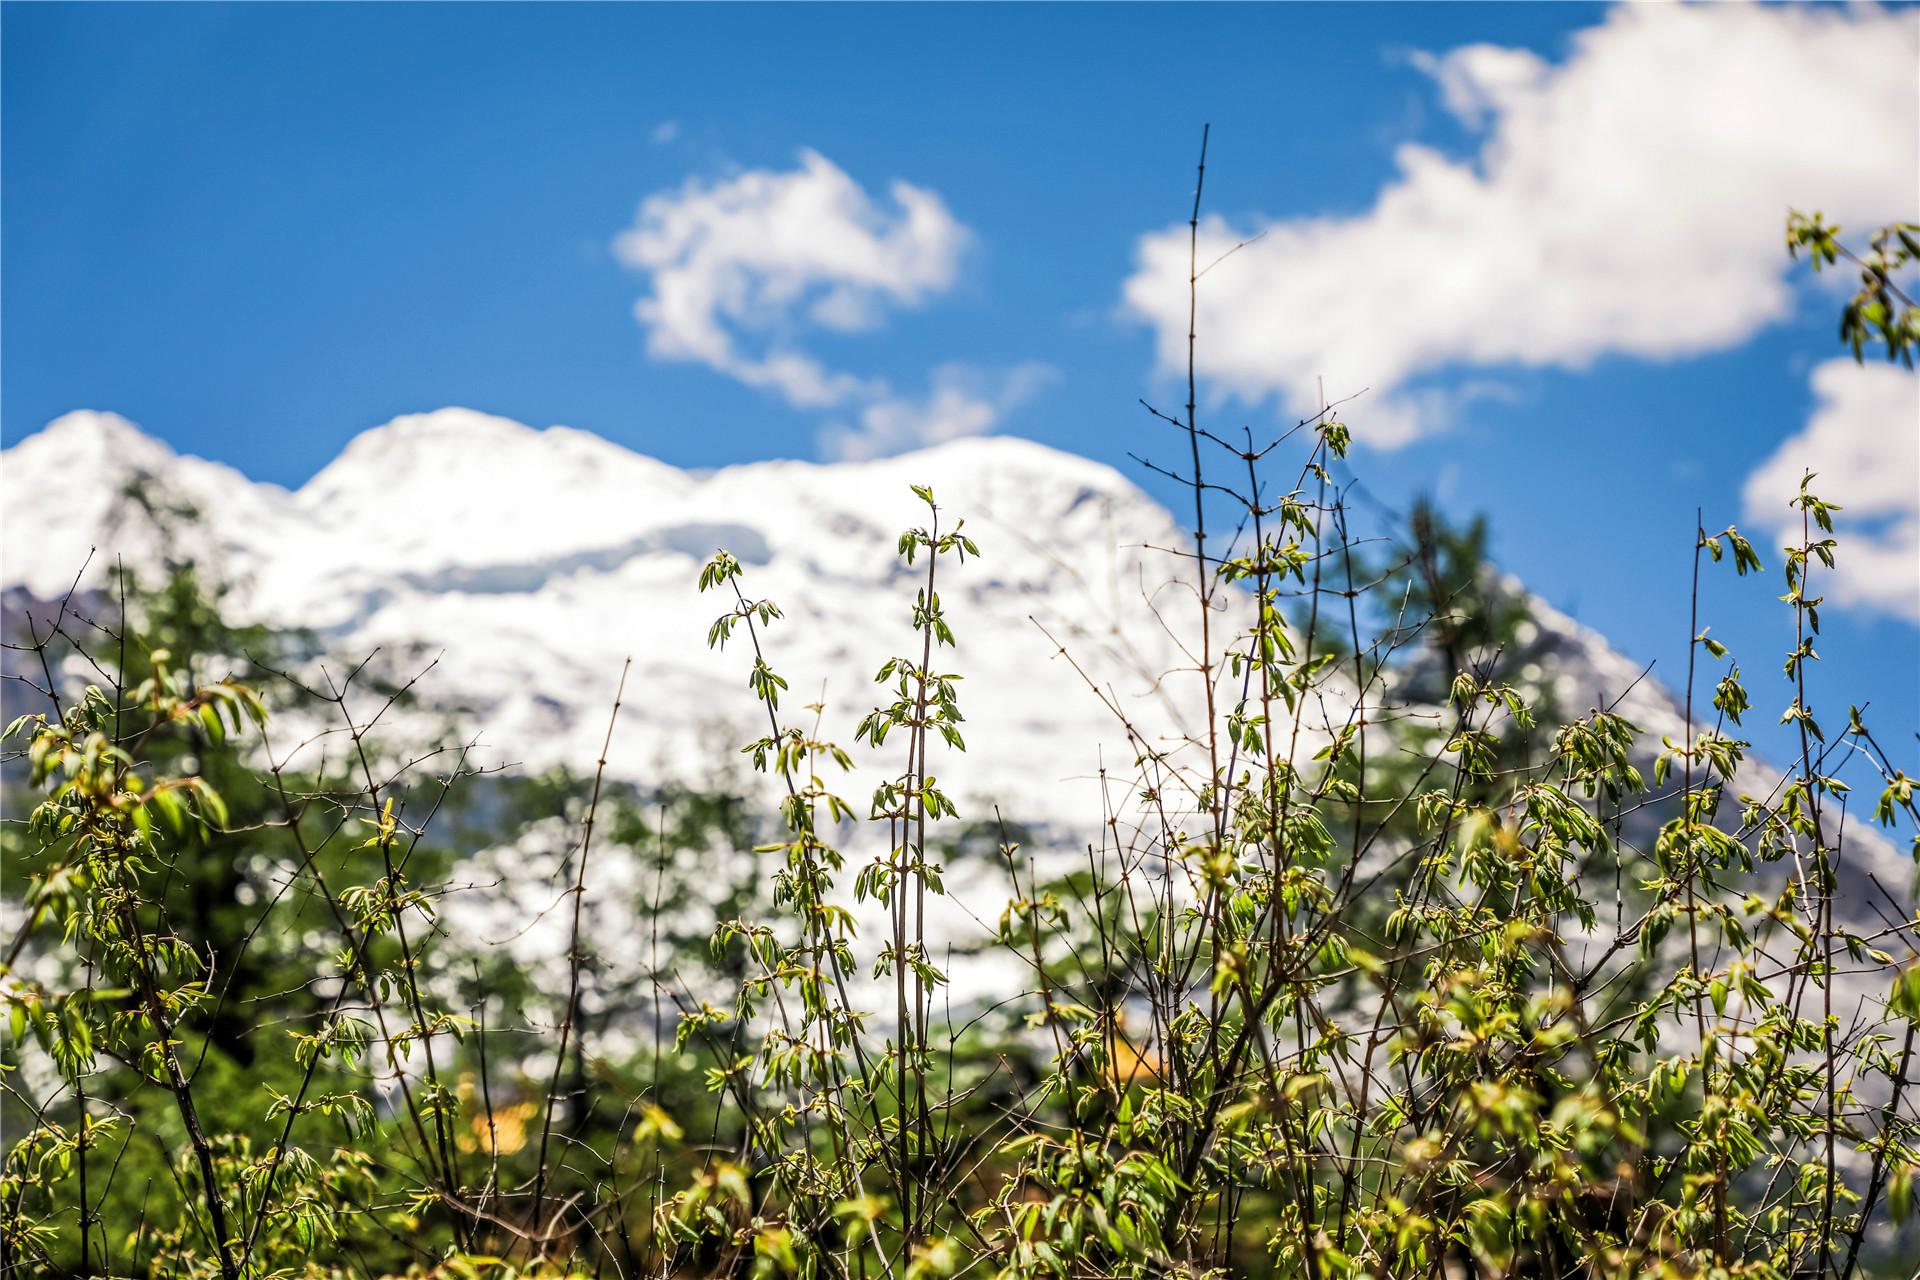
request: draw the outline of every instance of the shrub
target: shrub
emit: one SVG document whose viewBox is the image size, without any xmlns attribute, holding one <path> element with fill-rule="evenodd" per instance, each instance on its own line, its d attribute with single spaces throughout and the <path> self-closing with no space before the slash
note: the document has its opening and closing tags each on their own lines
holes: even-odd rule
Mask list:
<svg viewBox="0 0 1920 1280">
<path fill-rule="evenodd" d="M 959 812 L 937 783 L 939 752 L 965 750 L 962 681 L 940 658 L 955 634 L 941 591 L 983 552 L 924 488 L 927 520 L 898 543 L 918 582 L 877 706 L 843 749 L 794 708 L 760 641 L 781 614 L 723 552 L 699 582 L 727 602 L 709 640 L 739 656 L 768 728 L 745 752 L 783 795 L 776 818 L 722 795 L 647 794 L 600 779 L 481 780 L 454 747 L 418 760 L 380 746 L 382 716 L 404 690 L 327 676 L 271 634 L 229 631 L 183 565 L 155 593 L 123 578 L 118 599 L 66 604 L 28 643 L 50 711 L 14 721 L 36 806 L 5 838 L 19 917 L 6 960 L 8 1140 L 0 1231 L 8 1274 L 645 1274 L 908 1280 L 1240 1274 L 1850 1277 L 1872 1253 L 1876 1214 L 1907 1215 L 1916 1155 L 1910 1082 L 1920 990 L 1911 914 L 1889 898 L 1874 925 L 1836 910 L 1850 856 L 1841 767 L 1863 763 L 1881 774 L 1880 823 L 1914 822 L 1912 788 L 1856 712 L 1842 725 L 1807 700 L 1821 573 L 1835 562 L 1828 505 L 1802 486 L 1803 539 L 1784 553 L 1799 759 L 1785 776 L 1755 768 L 1736 733 L 1751 708 L 1737 668 L 1694 618 L 1681 734 L 1653 747 L 1614 707 L 1556 708 L 1515 671 L 1529 606 L 1481 563 L 1482 534 L 1419 511 L 1396 548 L 1362 542 L 1333 471 L 1350 435 L 1331 407 L 1266 442 L 1228 440 L 1199 425 L 1191 394 L 1183 415 L 1160 415 L 1190 457 L 1196 543 L 1184 569 L 1202 639 L 1162 691 L 1192 709 L 1190 736 L 1165 742 L 1125 724 L 1134 751 L 1085 850 L 1022 849 L 1010 825 Z M 563 964 L 543 976 L 479 956 L 437 923 L 467 831 L 527 836 L 545 815 L 561 820 Z M 952 855 L 994 858 L 1009 898 L 976 947 L 1027 976 L 1018 989 L 954 1006 L 928 914 Z M 667 936 L 629 989 L 596 978 L 586 891 L 608 846 L 642 854 L 654 876 L 646 926 Z M 1695 569 L 1764 570 L 1739 532 L 1697 530 Z M 835 791 L 857 748 L 898 767 L 861 803 Z M 724 853 L 737 873 L 703 886 L 686 850 Z M 305 725 L 298 749 L 276 740 L 269 699 Z M 96 674 L 76 698 L 56 673 L 76 661 Z"/>
</svg>

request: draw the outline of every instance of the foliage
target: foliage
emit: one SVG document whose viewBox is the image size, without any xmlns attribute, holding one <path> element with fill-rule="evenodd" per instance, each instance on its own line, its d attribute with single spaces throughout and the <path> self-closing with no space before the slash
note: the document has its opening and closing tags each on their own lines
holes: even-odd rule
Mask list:
<svg viewBox="0 0 1920 1280">
<path fill-rule="evenodd" d="M 1911 370 L 1915 348 L 1920 346 L 1920 308 L 1894 280 L 1898 273 L 1920 257 L 1920 224 L 1896 222 L 1875 231 L 1864 254 L 1851 250 L 1839 240 L 1840 226 L 1826 224 L 1818 211 L 1811 216 L 1791 212 L 1787 229 L 1787 247 L 1796 258 L 1804 249 L 1816 273 L 1844 258 L 1860 270 L 1861 286 L 1843 308 L 1839 330 L 1841 341 L 1850 347 L 1857 360 L 1862 359 L 1868 342 L 1884 343 L 1889 361 L 1898 360 Z"/>
<path fill-rule="evenodd" d="M 1843 726 L 1807 693 L 1834 509 L 1802 485 L 1803 537 L 1784 552 L 1797 761 L 1785 776 L 1756 767 L 1736 732 L 1754 704 L 1728 654 L 1694 618 L 1678 731 L 1655 745 L 1614 706 L 1558 709 L 1523 674 L 1529 606 L 1484 565 L 1485 526 L 1454 527 L 1422 507 L 1386 556 L 1349 532 L 1346 426 L 1330 407 L 1258 446 L 1203 429 L 1191 403 L 1168 423 L 1191 460 L 1196 548 L 1167 569 L 1193 589 L 1192 659 L 1162 689 L 1194 709 L 1189 737 L 1159 739 L 1111 706 L 1134 751 L 1085 850 L 1022 849 L 1011 825 L 959 813 L 935 765 L 967 744 L 947 592 L 983 551 L 923 487 L 926 520 L 897 544 L 915 583 L 901 654 L 879 667 L 877 705 L 841 747 L 766 659 L 765 630 L 787 621 L 725 552 L 700 577 L 726 604 L 708 639 L 736 651 L 766 728 L 742 753 L 778 790 L 777 816 L 727 793 L 645 792 L 600 778 L 479 778 L 457 745 L 415 756 L 382 743 L 406 687 L 376 686 L 269 632 L 228 629 L 184 563 L 151 592 L 123 575 L 117 599 L 66 602 L 19 647 L 46 708 L 8 726 L 31 816 L 6 828 L 10 921 L 0 1235 L 8 1275 L 754 1276 L 756 1280 L 1418 1275 L 1851 1277 L 1884 1248 L 1875 1224 L 1910 1215 L 1919 1152 L 1910 1083 L 1920 992 L 1913 917 L 1889 896 L 1861 911 L 1843 768 L 1878 770 L 1877 822 L 1915 825 L 1913 789 L 1855 711 Z M 564 942 L 533 960 L 446 924 L 476 892 L 457 872 L 508 846 L 550 868 L 551 900 L 525 923 Z M 1007 900 L 974 949 L 1025 981 L 957 1005 L 937 923 L 951 858 L 985 856 L 1006 879 Z M 1761 554 L 1735 530 L 1696 530 L 1694 570 L 1764 573 Z M 606 961 L 605 910 L 650 934 L 636 973 Z M 864 802 L 839 794 L 857 756 L 890 762 Z M 1881 324 L 1868 299 L 1858 319 L 1900 355 L 1911 318 Z M 613 867 L 639 887 L 609 904 L 592 891 Z"/>
</svg>

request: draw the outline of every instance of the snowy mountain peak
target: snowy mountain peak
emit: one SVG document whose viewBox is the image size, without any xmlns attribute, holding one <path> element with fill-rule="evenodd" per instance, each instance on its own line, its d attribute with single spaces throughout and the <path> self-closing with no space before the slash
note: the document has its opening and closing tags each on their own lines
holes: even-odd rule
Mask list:
<svg viewBox="0 0 1920 1280">
<path fill-rule="evenodd" d="M 443 567 L 450 553 L 462 548 L 468 561 L 498 562 L 526 554 L 545 559 L 631 538 L 634 511 L 672 503 L 690 487 L 686 474 L 589 434 L 558 426 L 540 432 L 512 420 L 450 407 L 430 414 L 409 415 L 358 435 L 337 458 L 294 494 L 294 503 L 310 527 L 360 551 L 378 543 L 398 572 L 431 572 Z M 328 560 L 327 547 L 314 550 Z"/>
<path fill-rule="evenodd" d="M 127 526 L 132 506 L 125 497 L 129 483 L 144 477 L 196 509 L 210 503 L 232 503 L 222 522 L 241 525 L 271 522 L 288 495 L 276 486 L 254 483 L 227 466 L 181 455 L 116 414 L 82 410 L 68 413 L 5 452 L 0 477 L 0 508 L 6 515 L 0 530 L 0 569 L 7 587 L 22 586 L 43 598 L 60 594 L 78 581 L 82 587 L 98 584 L 117 553 L 127 552 L 138 562 L 149 540 Z"/>
<path fill-rule="evenodd" d="M 119 414 L 89 410 L 77 410 L 61 416 L 7 452 L 10 464 L 48 470 L 58 466 L 72 475 L 87 474 L 103 468 L 161 470 L 170 465 L 177 455 L 164 442 L 147 435 Z"/>
<path fill-rule="evenodd" d="M 1099 771 L 1190 733 L 1198 636 L 1186 535 L 1172 516 L 1111 467 L 1014 438 L 963 439 L 908 455 L 857 463 L 758 462 L 697 477 L 584 432 L 524 425 L 461 408 L 402 418 L 358 436 L 334 462 L 293 494 L 168 448 L 112 414 L 72 413 L 0 455 L 6 517 L 0 586 L 46 599 L 99 580 L 116 556 L 150 564 L 164 539 L 234 586 L 225 604 L 242 619 L 327 630 L 334 653 L 350 661 L 379 649 L 403 676 L 437 658 L 419 728 L 451 718 L 482 744 L 477 763 L 592 769 L 624 660 L 634 663 L 607 767 L 634 781 L 742 785 L 735 747 L 765 733 L 764 713 L 746 687 L 751 653 L 709 650 L 706 631 L 729 602 L 697 591 L 700 564 L 723 546 L 750 566 L 745 590 L 778 603 L 785 615 L 759 635 L 767 660 L 789 683 L 792 704 L 821 703 L 825 735 L 849 745 L 859 718 L 885 697 L 872 673 L 912 644 L 910 613 L 926 564 L 908 569 L 897 553 L 897 533 L 929 518 L 910 484 L 933 487 L 945 527 L 962 517 L 984 554 L 963 564 L 942 561 L 938 586 L 959 641 L 941 667 L 964 676 L 967 752 L 945 754 L 936 771 L 967 816 L 1002 811 L 1065 831 L 1083 830 L 1105 810 Z M 1550 692 L 1565 713 L 1613 705 L 1652 737 L 1686 732 L 1673 697 L 1597 635 L 1534 600 L 1522 680 Z M 157 524 L 124 496 L 131 477 L 145 474 L 177 515 Z M 899 765 L 894 755 L 861 751 L 854 792 Z M 1246 622 L 1242 593 L 1223 592 L 1216 639 Z M 1752 761 L 1739 788 L 1767 794 L 1779 775 Z M 1897 879 L 1900 865 L 1883 843 L 1863 835 L 1859 847 Z"/>
<path fill-rule="evenodd" d="M 684 472 L 632 452 L 593 434 L 559 426 L 537 430 L 508 419 L 457 407 L 404 416 L 355 436 L 339 456 L 299 491 L 302 501 L 317 509 L 343 493 L 365 488 L 404 492 L 409 498 L 436 492 L 465 497 L 473 505 L 558 483 L 573 489 L 600 487 L 610 492 L 624 486 L 682 492 L 688 483 Z"/>
<path fill-rule="evenodd" d="M 156 538 L 191 539 L 183 550 L 235 585 L 229 604 L 250 619 L 327 629 L 340 653 L 443 653 L 428 697 L 461 713 L 498 760 L 535 767 L 594 759 L 614 681 L 626 656 L 649 697 L 623 715 L 613 766 L 632 776 L 699 781 L 729 755 L 712 745 L 751 736 L 757 710 L 745 687 L 746 658 L 707 650 L 705 632 L 724 603 L 697 593 L 699 565 L 722 546 L 750 565 L 749 592 L 777 600 L 787 616 L 764 635 L 769 659 L 810 700 L 823 692 L 841 737 L 876 700 L 872 672 L 907 645 L 917 576 L 896 555 L 898 531 L 929 519 L 909 485 L 932 485 L 946 526 L 964 516 L 985 557 L 942 569 L 941 590 L 961 643 L 952 669 L 968 675 L 969 751 L 946 774 L 959 793 L 1009 799 L 1034 816 L 1065 812 L 1057 780 L 1095 772 L 1101 742 L 1126 755 L 1124 735 L 1035 624 L 1072 643 L 1092 680 L 1141 698 L 1181 656 L 1146 596 L 1179 575 L 1178 559 L 1144 547 L 1178 547 L 1184 539 L 1173 518 L 1112 468 L 1022 440 L 970 438 L 905 456 L 852 464 L 757 462 L 697 477 L 579 430 L 537 429 L 467 409 L 446 409 L 399 419 L 358 436 L 336 460 L 293 494 L 166 448 L 116 417 L 73 416 L 5 452 L 4 584 L 47 598 L 63 592 L 95 546 L 92 582 L 119 551 L 151 553 Z M 190 529 L 128 522 L 122 492 L 137 471 L 201 513 Z M 1173 727 L 1146 706 L 1159 732 Z"/>
</svg>

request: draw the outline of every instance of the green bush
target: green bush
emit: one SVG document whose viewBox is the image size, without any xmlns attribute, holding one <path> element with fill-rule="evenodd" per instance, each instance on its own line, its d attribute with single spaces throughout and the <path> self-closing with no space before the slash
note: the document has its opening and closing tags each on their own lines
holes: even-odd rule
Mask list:
<svg viewBox="0 0 1920 1280">
<path fill-rule="evenodd" d="M 775 816 L 732 796 L 635 789 L 599 778 L 478 776 L 456 744 L 415 758 L 384 742 L 383 717 L 408 690 L 321 665 L 298 638 L 229 628 L 187 564 L 151 591 L 127 576 L 25 640 L 50 709 L 8 726 L 31 817 L 4 830 L 10 917 L 0 1235 L 8 1275 L 749 1275 L 767 1280 L 1208 1276 L 1842 1276 L 1891 1259 L 1873 1224 L 1908 1216 L 1917 1154 L 1910 1083 L 1920 987 L 1908 909 L 1869 928 L 1834 910 L 1852 840 L 1841 820 L 1843 764 L 1880 772 L 1879 822 L 1914 823 L 1912 789 L 1856 713 L 1843 724 L 1806 701 L 1831 510 L 1803 486 L 1806 537 L 1785 558 L 1800 759 L 1770 792 L 1745 796 L 1748 697 L 1726 652 L 1700 628 L 1690 649 L 1684 736 L 1655 746 L 1612 708 L 1553 708 L 1514 673 L 1527 606 L 1482 564 L 1483 533 L 1420 510 L 1390 552 L 1361 545 L 1332 472 L 1349 434 L 1330 409 L 1255 447 L 1199 427 L 1192 402 L 1169 423 L 1191 455 L 1197 543 L 1184 568 L 1203 640 L 1161 690 L 1188 710 L 1189 737 L 1165 742 L 1126 726 L 1137 758 L 1109 774 L 1109 806 L 1085 850 L 1023 849 L 1014 826 L 957 810 L 936 781 L 939 753 L 964 750 L 963 682 L 940 658 L 955 634 L 941 591 L 983 553 L 935 501 L 898 549 L 919 580 L 874 710 L 843 749 L 794 708 L 760 641 L 781 615 L 725 553 L 701 577 L 726 602 L 709 640 L 737 655 L 768 728 L 745 752 L 784 797 Z M 528 969 L 440 924 L 463 857 L 559 829 L 552 918 L 568 932 L 557 969 Z M 992 859 L 1009 897 L 974 949 L 1027 975 L 1020 989 L 954 1004 L 927 914 L 953 858 Z M 630 907 L 652 946 L 637 978 L 600 965 L 584 903 L 614 849 L 653 875 Z M 1757 552 L 1733 529 L 1696 537 L 1696 568 L 1762 572 Z M 897 766 L 864 801 L 834 791 L 859 748 Z M 1855 329 L 1905 341 L 1864 302 Z"/>
</svg>

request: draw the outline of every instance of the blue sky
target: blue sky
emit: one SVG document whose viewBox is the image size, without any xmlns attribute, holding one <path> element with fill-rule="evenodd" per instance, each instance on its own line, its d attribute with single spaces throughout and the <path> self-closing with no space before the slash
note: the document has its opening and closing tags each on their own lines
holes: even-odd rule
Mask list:
<svg viewBox="0 0 1920 1280">
<path fill-rule="evenodd" d="M 1758 487 L 1813 452 L 1839 455 L 1879 554 L 1830 611 L 1823 677 L 1839 700 L 1869 699 L 1896 740 L 1920 727 L 1920 643 L 1906 533 L 1914 513 L 1912 383 L 1830 369 L 1837 295 L 1786 269 L 1779 228 L 1788 202 L 1824 208 L 1852 225 L 1920 214 L 1915 14 L 1716 10 L 1659 18 L 1586 5 L 1000 6 L 88 6 L 0 5 L 0 279 L 4 280 L 0 438 L 10 444 L 72 408 L 115 410 L 176 446 L 282 484 L 300 484 L 357 432 L 405 413 L 457 403 L 538 425 L 565 422 L 682 466 L 883 451 L 970 429 L 1013 433 L 1117 464 L 1166 501 L 1177 496 L 1127 459 L 1170 449 L 1136 401 L 1177 399 L 1159 350 L 1172 334 L 1164 235 L 1185 218 L 1201 124 L 1213 126 L 1206 202 L 1218 248 L 1268 233 L 1208 276 L 1202 363 L 1209 421 L 1260 428 L 1286 417 L 1320 374 L 1336 394 L 1370 388 L 1347 415 L 1366 441 L 1355 467 L 1388 506 L 1429 491 L 1456 513 L 1490 512 L 1500 561 L 1642 661 L 1683 662 L 1689 544 L 1696 506 L 1711 528 L 1762 517 Z M 1772 707 L 1784 632 L 1773 580 L 1710 583 L 1708 614 Z M 810 216 L 844 254 L 781 260 L 766 233 Z M 636 318 L 643 297 L 681 308 Z"/>
</svg>

